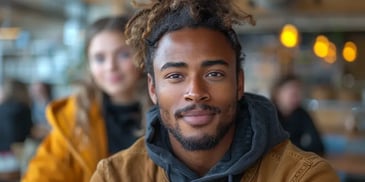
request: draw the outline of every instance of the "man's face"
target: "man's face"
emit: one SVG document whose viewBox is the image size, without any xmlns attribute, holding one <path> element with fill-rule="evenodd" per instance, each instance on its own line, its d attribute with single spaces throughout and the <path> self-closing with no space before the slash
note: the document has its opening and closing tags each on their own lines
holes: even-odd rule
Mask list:
<svg viewBox="0 0 365 182">
<path fill-rule="evenodd" d="M 217 145 L 234 123 L 237 101 L 243 96 L 243 74 L 241 70 L 237 77 L 236 64 L 236 55 L 234 50 L 224 35 L 220 32 L 204 28 L 185 28 L 180 30 L 171 32 L 166 34 L 160 39 L 153 62 L 154 78 L 150 75 L 148 80 L 150 96 L 154 103 L 159 105 L 162 123 L 168 130 L 182 145 L 187 150 L 203 150 L 210 149 Z"/>
</svg>

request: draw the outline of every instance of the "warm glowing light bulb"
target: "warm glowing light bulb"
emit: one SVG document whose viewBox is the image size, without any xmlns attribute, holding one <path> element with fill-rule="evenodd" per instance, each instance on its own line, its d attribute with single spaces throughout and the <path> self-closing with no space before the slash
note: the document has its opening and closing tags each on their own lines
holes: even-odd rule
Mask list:
<svg viewBox="0 0 365 182">
<path fill-rule="evenodd" d="M 330 45 L 328 40 L 327 37 L 323 36 L 324 35 L 319 35 L 316 39 L 316 41 L 314 45 L 313 50 L 316 56 L 321 57 L 319 58 L 323 58 L 327 56 L 329 51 L 329 45 Z"/>
<path fill-rule="evenodd" d="M 331 42 L 329 42 L 328 53 L 326 57 L 324 57 L 324 61 L 326 61 L 326 62 L 331 64 L 335 62 L 337 58 L 337 54 L 336 52 L 337 50 L 335 44 Z"/>
<path fill-rule="evenodd" d="M 345 60 L 345 61 L 350 62 L 354 62 L 357 56 L 357 47 L 355 43 L 350 41 L 348 42 L 346 42 L 343 50 L 342 53 Z"/>
<path fill-rule="evenodd" d="M 297 29 L 294 25 L 288 24 L 283 27 L 283 28 L 280 35 L 280 40 L 282 44 L 286 47 L 291 48 L 297 46 L 297 45 L 299 41 L 299 34 Z"/>
</svg>

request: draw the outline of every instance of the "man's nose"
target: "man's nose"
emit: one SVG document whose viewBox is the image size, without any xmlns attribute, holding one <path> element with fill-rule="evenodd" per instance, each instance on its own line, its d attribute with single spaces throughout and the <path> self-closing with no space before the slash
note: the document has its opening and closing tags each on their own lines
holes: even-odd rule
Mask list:
<svg viewBox="0 0 365 182">
<path fill-rule="evenodd" d="M 202 102 L 206 101 L 210 99 L 210 95 L 207 89 L 207 87 L 203 80 L 201 79 L 192 79 L 189 84 L 189 86 L 186 93 L 184 95 L 185 100 L 187 101 Z"/>
</svg>

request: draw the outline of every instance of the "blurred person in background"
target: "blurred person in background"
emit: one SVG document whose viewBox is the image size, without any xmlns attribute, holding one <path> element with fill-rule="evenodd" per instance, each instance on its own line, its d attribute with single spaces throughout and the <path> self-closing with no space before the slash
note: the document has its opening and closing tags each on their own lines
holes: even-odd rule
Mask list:
<svg viewBox="0 0 365 182">
<path fill-rule="evenodd" d="M 31 110 L 33 126 L 31 132 L 31 136 L 27 138 L 24 142 L 22 147 L 21 154 L 18 159 L 20 164 L 21 174 L 23 174 L 27 169 L 28 164 L 30 160 L 34 155 L 39 145 L 43 139 L 50 131 L 50 126 L 46 118 L 45 110 L 48 104 L 52 99 L 51 85 L 44 82 L 38 81 L 30 84 L 28 91 L 30 96 L 31 104 Z"/>
<path fill-rule="evenodd" d="M 28 91 L 27 86 L 23 83 L 17 80 L 13 79 L 6 79 L 2 87 L 2 93 L 0 107 L 0 181 L 6 179 L 1 179 L 3 174 L 12 173 L 14 174 L 19 172 L 19 163 L 15 152 L 12 148 L 18 143 L 22 143 L 30 134 L 32 126 L 31 113 L 29 102 L 29 98 L 27 92 Z"/>
<path fill-rule="evenodd" d="M 45 111 L 48 104 L 52 99 L 52 94 L 51 85 L 47 83 L 43 82 L 36 82 L 32 84 L 31 83 L 29 91 L 31 98 L 32 120 L 34 124 L 34 126 L 32 130 L 32 134 L 33 138 L 38 139 L 43 139 L 48 133 L 50 129 L 50 127 L 48 121 L 47 122 Z"/>
<path fill-rule="evenodd" d="M 143 134 L 144 124 L 144 119 L 141 113 L 145 113 L 148 108 L 148 99 L 142 72 L 132 63 L 132 50 L 125 44 L 124 29 L 128 19 L 124 16 L 102 18 L 93 23 L 86 31 L 86 46 L 85 50 L 87 57 L 88 78 L 77 83 L 78 90 L 74 94 L 67 98 L 52 102 L 47 108 L 47 118 L 51 124 L 52 130 L 48 136 L 44 139 L 35 156 L 30 163 L 22 181 L 65 181 L 70 182 L 75 181 L 80 182 L 89 180 L 99 160 L 115 153 L 128 147 Z"/>
<path fill-rule="evenodd" d="M 310 151 L 318 154 L 323 155 L 325 151 L 322 141 L 321 136 L 316 127 L 313 120 L 309 114 L 302 106 L 302 89 L 302 83 L 299 77 L 292 74 L 281 76 L 278 80 L 277 80 L 272 89 L 271 98 L 277 108 L 278 117 L 284 129 L 288 131 L 290 135 L 290 140 L 297 146 L 302 149 L 306 151 Z"/>
</svg>

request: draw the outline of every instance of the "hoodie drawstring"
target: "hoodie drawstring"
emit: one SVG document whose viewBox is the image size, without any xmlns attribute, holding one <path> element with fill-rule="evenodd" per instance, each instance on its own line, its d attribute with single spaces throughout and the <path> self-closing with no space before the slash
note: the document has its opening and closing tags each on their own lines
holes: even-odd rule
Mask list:
<svg viewBox="0 0 365 182">
<path fill-rule="evenodd" d="M 171 181 L 171 179 L 172 179 L 170 175 L 171 175 L 170 170 L 170 165 L 167 165 L 166 171 L 167 175 L 169 181 Z"/>
<path fill-rule="evenodd" d="M 233 177 L 234 176 L 230 175 L 228 177 L 228 182 L 233 182 Z"/>
</svg>

